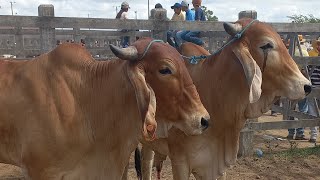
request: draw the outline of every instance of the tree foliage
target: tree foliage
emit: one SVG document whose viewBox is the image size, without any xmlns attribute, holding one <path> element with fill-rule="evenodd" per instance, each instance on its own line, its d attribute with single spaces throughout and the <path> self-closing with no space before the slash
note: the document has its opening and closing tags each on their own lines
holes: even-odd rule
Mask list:
<svg viewBox="0 0 320 180">
<path fill-rule="evenodd" d="M 314 17 L 315 16 L 311 14 L 307 15 L 300 15 L 302 14 L 298 15 L 287 16 L 292 22 L 299 23 L 320 23 L 320 18 Z"/>
<path fill-rule="evenodd" d="M 206 6 L 201 6 L 201 7 L 203 10 L 206 17 L 208 21 L 218 21 L 218 17 L 214 15 L 213 16 L 213 11 L 209 10 Z"/>
</svg>

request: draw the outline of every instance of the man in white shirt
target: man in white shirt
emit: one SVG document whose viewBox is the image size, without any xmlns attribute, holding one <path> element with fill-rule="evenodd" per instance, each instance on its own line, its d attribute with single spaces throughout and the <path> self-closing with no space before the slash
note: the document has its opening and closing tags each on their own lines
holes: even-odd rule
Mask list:
<svg viewBox="0 0 320 180">
<path fill-rule="evenodd" d="M 121 9 L 118 13 L 116 17 L 116 19 L 128 19 L 128 9 L 130 8 L 128 2 L 127 3 L 126 1 L 121 4 Z M 129 42 L 130 38 L 129 36 L 124 36 L 122 37 L 121 38 L 121 46 L 123 47 L 127 47 L 129 46 Z M 120 31 L 124 32 L 126 32 L 129 30 L 124 29 Z"/>
</svg>

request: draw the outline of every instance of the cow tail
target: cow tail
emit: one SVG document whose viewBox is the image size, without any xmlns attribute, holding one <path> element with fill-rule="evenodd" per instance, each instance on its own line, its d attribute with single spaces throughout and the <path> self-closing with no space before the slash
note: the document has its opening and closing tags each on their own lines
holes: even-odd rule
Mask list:
<svg viewBox="0 0 320 180">
<path fill-rule="evenodd" d="M 137 147 L 135 150 L 135 157 L 134 155 L 135 163 L 135 168 L 137 175 L 138 179 L 141 180 L 142 180 L 142 175 L 141 170 L 142 172 L 141 165 L 141 150 Z"/>
</svg>

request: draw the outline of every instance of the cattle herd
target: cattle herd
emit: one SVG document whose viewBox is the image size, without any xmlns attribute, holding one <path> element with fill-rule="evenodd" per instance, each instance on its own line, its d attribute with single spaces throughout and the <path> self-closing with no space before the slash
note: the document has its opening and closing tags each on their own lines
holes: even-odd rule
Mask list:
<svg viewBox="0 0 320 180">
<path fill-rule="evenodd" d="M 52 51 L 30 60 L 0 60 L 0 163 L 12 164 L 22 168 L 26 179 L 43 180 L 69 179 L 73 180 L 104 179 L 117 180 L 126 178 L 126 168 L 130 155 L 136 148 L 139 142 L 143 145 L 142 150 L 142 163 L 138 158 L 136 163 L 142 166 L 142 175 L 138 178 L 151 179 L 152 158 L 154 150 L 159 174 L 163 160 L 167 155 L 172 163 L 173 179 L 178 180 L 187 180 L 192 173 L 197 180 L 212 180 L 225 177 L 226 169 L 235 163 L 238 149 L 240 131 L 248 118 L 260 117 L 279 97 L 286 97 L 292 100 L 303 99 L 311 90 L 311 83 L 304 77 L 291 57 L 277 32 L 268 24 L 247 18 L 243 18 L 234 23 L 224 23 L 224 29 L 230 36 L 232 42 L 218 53 L 211 55 L 203 48 L 191 43 L 185 43 L 178 50 L 165 43 L 143 37 L 125 49 L 109 45 L 116 58 L 97 62 L 83 46 L 72 43 L 65 43 L 58 46 Z M 207 55 L 195 65 L 182 57 Z"/>
</svg>

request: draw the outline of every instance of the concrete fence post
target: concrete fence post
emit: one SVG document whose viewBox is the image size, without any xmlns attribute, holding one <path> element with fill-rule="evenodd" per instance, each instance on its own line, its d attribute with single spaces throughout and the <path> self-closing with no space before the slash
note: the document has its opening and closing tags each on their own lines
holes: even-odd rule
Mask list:
<svg viewBox="0 0 320 180">
<path fill-rule="evenodd" d="M 239 19 L 247 17 L 246 18 L 258 19 L 257 18 L 257 12 L 254 10 L 245 10 L 247 11 L 243 11 L 239 12 L 238 17 Z"/>
<path fill-rule="evenodd" d="M 150 19 L 156 20 L 154 22 L 154 29 L 156 29 L 152 31 L 152 37 L 155 39 L 160 39 L 166 42 L 167 38 L 167 28 L 166 30 L 162 30 L 166 27 L 167 17 L 167 10 L 163 8 L 156 8 L 151 10 L 151 15 Z M 160 30 L 157 30 L 158 29 Z"/>
<path fill-rule="evenodd" d="M 80 43 L 81 39 L 81 37 L 80 28 L 73 28 L 73 39 L 76 43 Z"/>
<path fill-rule="evenodd" d="M 253 145 L 254 135 L 254 131 L 248 131 L 244 132 L 241 132 L 240 135 L 239 142 L 239 146 L 238 157 L 247 157 L 252 155 L 253 153 Z M 249 119 L 248 118 L 247 123 L 254 122 L 258 122 L 258 119 Z"/>
<path fill-rule="evenodd" d="M 41 54 L 52 50 L 55 46 L 55 28 L 50 27 L 50 25 L 49 23 L 51 19 L 51 17 L 54 17 L 54 6 L 50 4 L 42 4 L 44 5 L 39 5 L 38 10 L 38 16 L 41 17 L 40 21 L 41 26 L 39 27 L 40 29 L 40 39 L 41 47 L 40 45 L 41 50 Z"/>
<path fill-rule="evenodd" d="M 239 146 L 238 156 L 241 157 L 246 157 L 252 155 L 253 151 L 253 145 L 254 135 L 254 131 L 249 131 L 245 132 L 242 132 L 240 133 Z M 253 10 L 246 10 L 248 11 L 243 11 L 239 12 L 238 17 L 240 19 L 245 17 L 255 19 L 257 19 L 257 12 Z M 252 122 L 256 122 L 259 120 L 257 119 L 250 119 L 246 121 L 248 122 L 246 123 Z"/>
<path fill-rule="evenodd" d="M 22 31 L 21 33 L 22 28 L 20 27 L 15 27 L 15 49 L 14 56 L 15 54 L 17 58 L 19 58 L 23 57 L 24 51 L 24 41 Z"/>
</svg>

